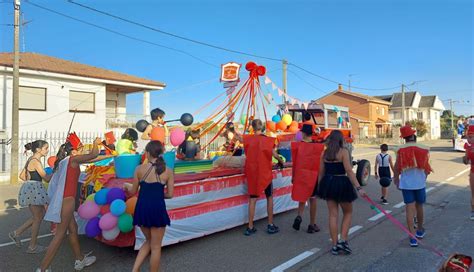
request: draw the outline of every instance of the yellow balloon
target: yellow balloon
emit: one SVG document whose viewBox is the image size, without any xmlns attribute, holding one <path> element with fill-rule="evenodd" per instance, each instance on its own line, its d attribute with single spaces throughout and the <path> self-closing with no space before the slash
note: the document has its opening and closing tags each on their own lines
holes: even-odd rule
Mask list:
<svg viewBox="0 0 474 272">
<path fill-rule="evenodd" d="M 292 122 L 293 121 L 292 118 L 290 114 L 284 114 L 282 117 L 282 121 L 284 121 L 284 122 L 288 127 Z"/>
</svg>

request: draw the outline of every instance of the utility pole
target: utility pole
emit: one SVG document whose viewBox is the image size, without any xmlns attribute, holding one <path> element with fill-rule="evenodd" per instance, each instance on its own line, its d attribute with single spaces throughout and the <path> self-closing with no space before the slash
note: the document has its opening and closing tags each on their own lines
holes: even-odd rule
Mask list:
<svg viewBox="0 0 474 272">
<path fill-rule="evenodd" d="M 454 121 L 453 105 L 453 101 L 452 99 L 448 99 L 450 104 L 450 108 L 451 122 L 451 126 L 453 137 L 455 136 Z"/>
<path fill-rule="evenodd" d="M 405 126 L 406 119 L 405 116 L 405 86 L 403 83 L 401 86 L 402 103 L 402 126 Z"/>
<path fill-rule="evenodd" d="M 14 184 L 18 183 L 18 167 L 19 145 L 19 63 L 20 59 L 19 52 L 19 38 L 20 16 L 20 0 L 15 0 L 14 3 L 14 54 L 13 77 L 12 104 L 12 130 L 11 153 L 11 160 L 10 179 L 10 183 Z"/>
<path fill-rule="evenodd" d="M 288 62 L 287 60 L 283 60 L 282 62 L 283 66 L 283 93 L 286 94 L 282 96 L 283 104 L 286 105 L 286 99 L 285 95 L 287 94 L 287 68 Z"/>
</svg>

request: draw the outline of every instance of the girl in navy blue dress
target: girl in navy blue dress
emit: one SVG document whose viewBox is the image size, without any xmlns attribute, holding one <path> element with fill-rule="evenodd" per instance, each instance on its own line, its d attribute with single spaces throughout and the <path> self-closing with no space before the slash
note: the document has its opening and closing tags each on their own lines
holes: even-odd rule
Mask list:
<svg viewBox="0 0 474 272">
<path fill-rule="evenodd" d="M 162 156 L 164 151 L 162 143 L 158 141 L 150 141 L 145 148 L 148 163 L 138 166 L 135 171 L 133 187 L 128 191 L 134 195 L 139 189 L 139 194 L 134 213 L 133 224 L 140 227 L 146 238 L 146 241 L 140 249 L 134 264 L 132 272 L 139 271 L 144 261 L 151 252 L 150 265 L 150 271 L 158 271 L 160 262 L 162 241 L 164 236 L 166 226 L 170 224 L 170 219 L 166 210 L 165 199 L 169 199 L 173 197 L 174 181 L 173 171 L 167 168 Z M 165 187 L 168 187 L 165 193 Z"/>
</svg>

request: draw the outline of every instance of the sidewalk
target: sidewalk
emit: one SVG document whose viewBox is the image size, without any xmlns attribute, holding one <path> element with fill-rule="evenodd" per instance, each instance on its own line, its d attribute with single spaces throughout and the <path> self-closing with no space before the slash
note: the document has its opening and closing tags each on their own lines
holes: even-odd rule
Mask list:
<svg viewBox="0 0 474 272">
<path fill-rule="evenodd" d="M 0 183 L 0 210 L 2 211 L 6 209 L 17 208 L 19 208 L 18 203 L 18 193 L 21 186 L 21 184 L 13 185 L 8 184 L 8 182 L 6 183 Z"/>
</svg>

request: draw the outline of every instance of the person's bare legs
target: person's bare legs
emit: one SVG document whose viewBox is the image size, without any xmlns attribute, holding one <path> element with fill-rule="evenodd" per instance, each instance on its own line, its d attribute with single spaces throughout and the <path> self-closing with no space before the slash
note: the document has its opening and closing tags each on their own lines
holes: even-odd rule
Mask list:
<svg viewBox="0 0 474 272">
<path fill-rule="evenodd" d="M 151 249 L 150 266 L 150 272 L 155 272 L 159 271 L 160 266 L 161 252 L 162 242 L 165 231 L 165 227 L 157 228 L 153 227 L 152 229 L 151 227 L 151 241 L 150 245 Z"/>
<path fill-rule="evenodd" d="M 348 235 L 349 229 L 351 225 L 352 213 L 353 208 L 352 203 L 348 202 L 344 202 L 346 203 L 340 203 L 343 213 L 342 225 L 341 232 L 341 236 L 342 240 L 347 241 L 348 239 Z"/>
<path fill-rule="evenodd" d="M 249 216 L 248 228 L 252 229 L 254 226 L 253 222 L 254 220 L 256 206 L 257 198 L 250 197 L 249 202 L 249 208 L 248 212 Z"/>
<path fill-rule="evenodd" d="M 37 244 L 37 238 L 39 231 L 40 226 L 43 219 L 44 218 L 45 210 L 44 206 L 40 205 L 30 205 L 29 207 L 31 212 L 33 216 L 33 221 L 31 227 L 32 227 L 31 232 L 31 239 L 29 244 L 29 248 L 33 250 L 36 248 Z"/>
<path fill-rule="evenodd" d="M 385 199 L 387 199 L 387 190 L 388 192 L 387 187 L 382 187 L 381 189 L 382 197 Z"/>
<path fill-rule="evenodd" d="M 50 243 L 47 250 L 46 254 L 41 263 L 41 271 L 45 271 L 49 267 L 61 244 L 64 238 L 69 227 L 70 222 L 73 218 L 73 214 L 75 207 L 75 201 L 73 197 L 68 197 L 63 200 L 61 214 L 61 222 L 57 226 L 56 234 Z"/>
<path fill-rule="evenodd" d="M 32 226 L 34 219 L 33 221 L 33 217 L 32 217 L 27 220 L 27 221 L 14 231 L 15 235 L 15 236 L 19 237 L 22 233 Z"/>
<path fill-rule="evenodd" d="M 303 215 L 306 203 L 307 202 L 299 202 L 298 205 L 298 212 L 297 210 L 298 216 L 302 217 Z"/>
<path fill-rule="evenodd" d="M 338 239 L 338 206 L 337 202 L 331 200 L 327 200 L 327 204 L 329 212 L 329 225 L 330 235 L 332 242 L 333 246 L 337 245 Z"/>
<path fill-rule="evenodd" d="M 422 230 L 424 230 L 424 225 L 423 227 L 424 221 L 424 215 L 423 204 L 417 203 L 415 205 L 416 211 L 417 225 L 417 229 Z"/>
<path fill-rule="evenodd" d="M 410 232 L 414 235 L 415 235 L 415 231 L 413 218 L 414 218 L 416 210 L 415 203 L 408 203 L 410 204 L 406 204 L 406 214 L 407 226 Z"/>
<path fill-rule="evenodd" d="M 309 200 L 310 204 L 310 223 L 311 225 L 315 225 L 316 224 L 316 220 L 317 204 L 317 199 L 315 197 L 311 197 Z"/>
<path fill-rule="evenodd" d="M 71 219 L 68 229 L 69 230 L 68 239 L 72 250 L 75 257 L 75 260 L 83 260 L 84 256 L 81 251 L 79 242 L 78 237 L 78 227 L 76 222 L 74 218 Z"/>
<path fill-rule="evenodd" d="M 139 227 L 144 235 L 146 240 L 145 242 L 140 249 L 138 253 L 133 267 L 132 272 L 139 272 L 141 268 L 141 267 L 148 256 L 151 250 L 151 245 L 150 247 L 151 239 L 151 232 L 150 228 L 143 227 Z"/>
<path fill-rule="evenodd" d="M 271 225 L 273 224 L 273 207 L 274 205 L 273 200 L 273 196 L 270 196 L 266 198 L 267 202 L 267 208 L 268 220 L 268 224 Z"/>
</svg>

